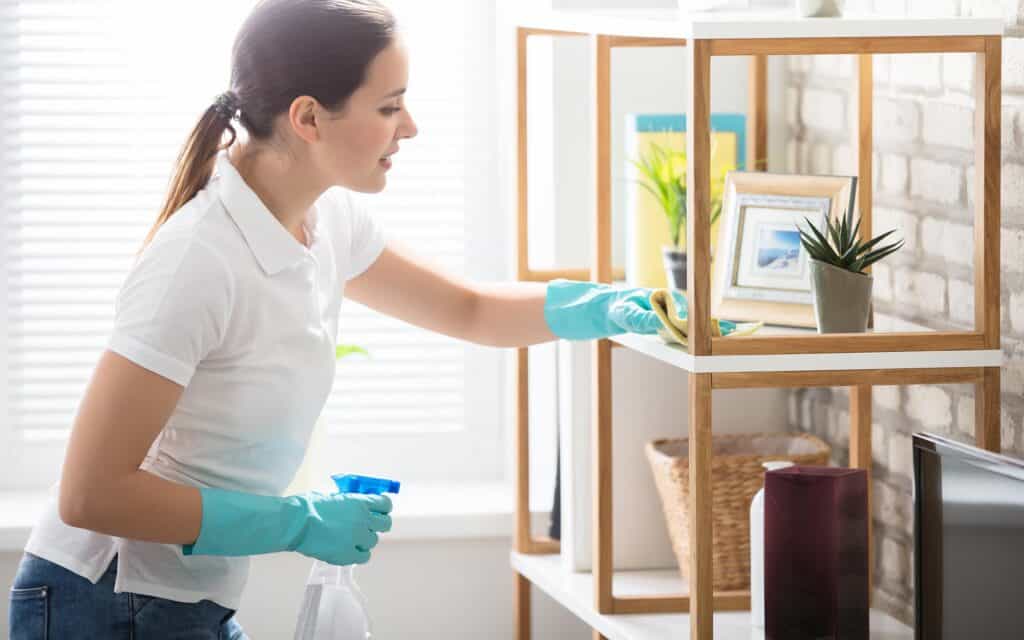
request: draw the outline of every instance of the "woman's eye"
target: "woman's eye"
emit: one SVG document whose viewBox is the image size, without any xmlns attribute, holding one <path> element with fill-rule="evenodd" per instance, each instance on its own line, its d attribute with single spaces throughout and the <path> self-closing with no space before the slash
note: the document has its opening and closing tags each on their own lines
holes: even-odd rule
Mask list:
<svg viewBox="0 0 1024 640">
<path fill-rule="evenodd" d="M 393 107 L 385 107 L 380 110 L 381 113 L 385 115 L 392 115 L 397 112 L 401 110 L 401 108 Z"/>
</svg>

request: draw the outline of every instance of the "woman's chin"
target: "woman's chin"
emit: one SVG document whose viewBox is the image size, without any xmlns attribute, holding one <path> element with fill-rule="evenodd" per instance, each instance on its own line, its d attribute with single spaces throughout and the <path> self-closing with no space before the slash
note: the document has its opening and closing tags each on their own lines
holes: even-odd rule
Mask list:
<svg viewBox="0 0 1024 640">
<path fill-rule="evenodd" d="M 343 183 L 339 185 L 351 191 L 370 194 L 382 192 L 386 186 L 387 181 L 385 174 L 378 174 L 358 182 Z"/>
</svg>

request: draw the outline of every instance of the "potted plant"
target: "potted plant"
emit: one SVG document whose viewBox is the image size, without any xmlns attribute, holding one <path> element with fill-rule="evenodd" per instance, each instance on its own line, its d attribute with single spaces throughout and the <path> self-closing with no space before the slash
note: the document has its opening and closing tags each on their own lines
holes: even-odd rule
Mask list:
<svg viewBox="0 0 1024 640">
<path fill-rule="evenodd" d="M 891 230 L 863 243 L 859 237 L 860 219 L 851 229 L 848 215 L 844 214 L 838 223 L 827 219 L 824 229 L 820 229 L 805 218 L 807 229 L 798 228 L 802 244 L 808 253 L 815 314 L 819 333 L 862 332 L 866 330 L 870 308 L 873 278 L 864 271 L 872 264 L 893 253 L 903 246 L 903 240 L 882 246 L 881 242 L 896 230 Z"/>
<path fill-rule="evenodd" d="M 661 146 L 652 142 L 648 153 L 641 155 L 638 161 L 632 161 L 643 177 L 637 182 L 655 198 L 666 217 L 672 244 L 661 248 L 668 284 L 676 289 L 686 290 L 686 267 L 687 259 L 685 251 L 686 243 L 685 234 L 687 210 L 686 152 Z M 710 207 L 710 224 L 714 224 L 720 216 L 725 175 L 730 168 L 725 168 L 711 180 Z"/>
</svg>

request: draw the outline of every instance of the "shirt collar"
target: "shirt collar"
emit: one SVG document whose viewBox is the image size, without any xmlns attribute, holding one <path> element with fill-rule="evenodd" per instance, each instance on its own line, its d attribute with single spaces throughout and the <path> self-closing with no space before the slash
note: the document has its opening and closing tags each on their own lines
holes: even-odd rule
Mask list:
<svg viewBox="0 0 1024 640">
<path fill-rule="evenodd" d="M 221 200 L 243 235 L 252 252 L 264 271 L 271 276 L 300 262 L 308 251 L 277 219 L 245 181 L 228 159 L 227 151 L 220 151 L 216 160 L 215 176 L 219 176 L 221 182 L 219 193 Z M 316 241 L 317 209 L 315 202 L 307 214 L 304 226 L 311 246 Z"/>
</svg>

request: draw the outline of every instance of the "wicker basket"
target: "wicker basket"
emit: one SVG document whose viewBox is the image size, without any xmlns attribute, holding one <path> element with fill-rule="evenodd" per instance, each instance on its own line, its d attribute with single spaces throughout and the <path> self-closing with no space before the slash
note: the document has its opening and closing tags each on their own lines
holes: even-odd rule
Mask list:
<svg viewBox="0 0 1024 640">
<path fill-rule="evenodd" d="M 713 587 L 715 591 L 749 589 L 750 542 L 749 537 L 749 509 L 754 495 L 763 485 L 763 461 L 785 460 L 800 465 L 828 465 L 830 447 L 820 439 L 810 434 L 769 433 L 712 436 L 711 476 L 713 489 L 712 506 L 713 538 Z M 689 571 L 689 553 L 687 517 L 688 505 L 688 438 L 654 440 L 647 444 L 646 451 L 661 499 L 673 547 L 682 576 L 687 579 Z"/>
</svg>

